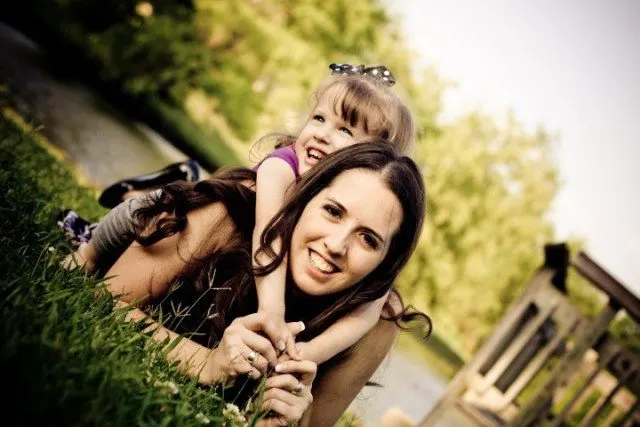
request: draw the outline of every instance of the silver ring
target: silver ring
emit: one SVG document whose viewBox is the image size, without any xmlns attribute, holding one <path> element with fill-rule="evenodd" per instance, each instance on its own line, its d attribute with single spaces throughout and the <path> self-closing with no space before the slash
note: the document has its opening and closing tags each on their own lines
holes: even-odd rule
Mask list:
<svg viewBox="0 0 640 427">
<path fill-rule="evenodd" d="M 247 357 L 248 362 L 251 364 L 256 360 L 257 355 L 255 351 L 251 351 Z"/>
<path fill-rule="evenodd" d="M 303 383 L 299 380 L 296 386 L 292 392 L 293 394 L 297 394 L 296 395 L 301 393 L 304 387 Z"/>
</svg>

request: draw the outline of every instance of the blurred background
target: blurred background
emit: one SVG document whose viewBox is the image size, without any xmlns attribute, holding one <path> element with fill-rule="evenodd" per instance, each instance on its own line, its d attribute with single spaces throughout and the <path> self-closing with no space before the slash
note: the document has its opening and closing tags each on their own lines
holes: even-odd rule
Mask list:
<svg viewBox="0 0 640 427">
<path fill-rule="evenodd" d="M 197 159 L 208 171 L 227 164 L 253 165 L 269 147 L 254 147 L 254 142 L 269 130 L 295 130 L 305 117 L 308 95 L 328 73 L 328 63 L 385 64 L 399 81 L 395 88 L 412 109 L 418 124 L 419 138 L 414 158 L 424 171 L 429 197 L 427 220 L 419 246 L 398 285 L 408 301 L 433 317 L 434 333 L 427 343 L 411 333 L 403 335 L 389 360 L 375 376 L 384 387 L 365 390 L 352 409 L 372 426 L 389 408 L 398 407 L 414 420 L 420 420 L 434 405 L 457 370 L 473 356 L 542 261 L 544 243 L 567 240 L 572 248 L 586 250 L 636 295 L 640 295 L 640 125 L 640 86 L 636 80 L 640 73 L 640 3 L 633 0 L 589 2 L 433 0 L 243 0 L 22 0 L 0 14 L 0 80 L 2 96 L 14 109 L 42 125 L 42 131 L 75 166 L 84 181 L 99 190 L 116 180 L 152 171 L 188 157 Z M 600 294 L 575 277 L 567 291 L 585 313 L 594 313 L 603 302 Z M 611 333 L 640 349 L 640 334 L 623 315 L 612 326 Z"/>
</svg>

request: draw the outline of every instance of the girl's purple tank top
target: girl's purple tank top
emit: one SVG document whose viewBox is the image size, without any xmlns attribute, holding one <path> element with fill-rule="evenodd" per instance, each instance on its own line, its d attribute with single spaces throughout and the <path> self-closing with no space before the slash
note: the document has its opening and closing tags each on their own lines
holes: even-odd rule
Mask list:
<svg viewBox="0 0 640 427">
<path fill-rule="evenodd" d="M 296 179 L 299 178 L 299 165 L 297 157 L 294 149 L 292 145 L 290 145 L 275 150 L 270 153 L 259 163 L 252 169 L 256 172 L 264 160 L 274 157 L 279 158 L 285 161 L 292 169 L 295 175 Z"/>
</svg>

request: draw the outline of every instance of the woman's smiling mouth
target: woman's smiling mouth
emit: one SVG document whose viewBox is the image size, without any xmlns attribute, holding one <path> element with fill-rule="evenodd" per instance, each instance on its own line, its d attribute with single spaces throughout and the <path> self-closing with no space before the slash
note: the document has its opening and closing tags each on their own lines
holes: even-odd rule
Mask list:
<svg viewBox="0 0 640 427">
<path fill-rule="evenodd" d="M 328 262 L 320 255 L 316 252 L 309 248 L 309 260 L 310 264 L 314 269 L 323 274 L 330 274 L 339 271 L 338 267 Z"/>
</svg>

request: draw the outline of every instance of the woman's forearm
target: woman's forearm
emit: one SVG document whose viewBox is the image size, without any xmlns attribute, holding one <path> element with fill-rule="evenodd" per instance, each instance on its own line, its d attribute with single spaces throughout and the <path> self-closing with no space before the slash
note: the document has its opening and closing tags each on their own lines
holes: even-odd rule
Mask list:
<svg viewBox="0 0 640 427">
<path fill-rule="evenodd" d="M 132 244 L 106 273 L 108 280 L 107 289 L 117 301 L 116 306 L 126 308 L 126 318 L 131 321 L 142 322 L 151 333 L 154 340 L 163 344 L 169 343 L 169 347 L 165 347 L 168 360 L 177 361 L 180 369 L 204 384 L 210 384 L 230 378 L 230 367 L 221 351 L 204 347 L 167 329 L 131 304 L 147 301 L 149 299 L 161 300 L 170 293 L 171 287 L 190 260 L 204 258 L 218 247 L 221 247 L 235 235 L 235 228 L 223 205 L 218 202 L 189 212 L 187 228 L 148 247 L 143 247 Z"/>
<path fill-rule="evenodd" d="M 177 361 L 180 370 L 191 377 L 197 378 L 199 383 L 206 385 L 211 385 L 217 382 L 223 381 L 226 377 L 226 373 L 222 367 L 215 363 L 216 359 L 215 354 L 217 349 L 210 349 L 205 347 L 166 328 L 154 320 L 139 308 L 134 308 L 128 303 L 121 301 L 116 301 L 116 308 L 128 308 L 129 310 L 126 314 L 126 320 L 136 322 L 145 322 L 146 325 L 145 332 L 151 332 L 154 340 L 159 343 L 174 347 L 166 354 L 166 358 L 170 361 Z"/>
</svg>

